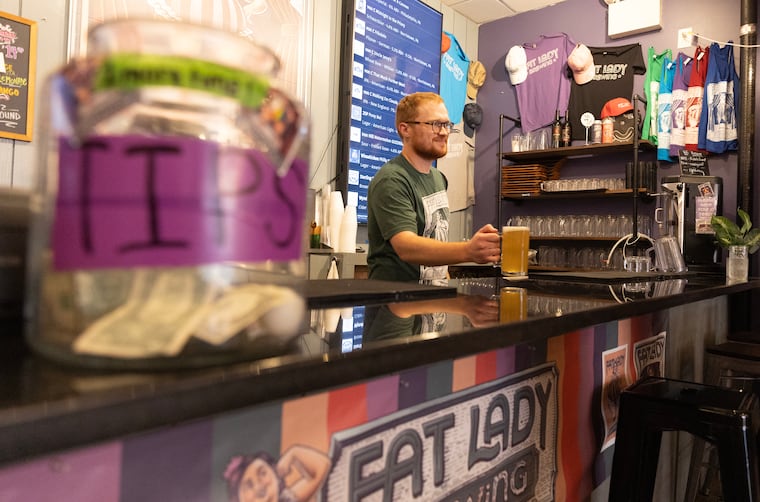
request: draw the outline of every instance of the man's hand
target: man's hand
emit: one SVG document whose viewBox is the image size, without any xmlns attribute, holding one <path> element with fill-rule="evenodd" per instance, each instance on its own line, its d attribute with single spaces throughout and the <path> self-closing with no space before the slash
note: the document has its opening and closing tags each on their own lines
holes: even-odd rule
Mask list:
<svg viewBox="0 0 760 502">
<path fill-rule="evenodd" d="M 490 224 L 486 224 L 474 234 L 472 238 L 467 244 L 468 254 L 470 257 L 469 261 L 481 264 L 488 263 L 495 263 L 499 262 L 501 257 L 500 238 L 497 229 Z"/>
</svg>

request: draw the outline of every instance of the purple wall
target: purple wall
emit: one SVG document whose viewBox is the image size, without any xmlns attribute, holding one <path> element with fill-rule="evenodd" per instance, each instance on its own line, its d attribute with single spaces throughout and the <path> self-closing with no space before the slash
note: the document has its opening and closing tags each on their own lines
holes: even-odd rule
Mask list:
<svg viewBox="0 0 760 502">
<path fill-rule="evenodd" d="M 567 0 L 557 5 L 484 24 L 480 27 L 478 58 L 487 70 L 487 78 L 478 95 L 478 101 L 485 111 L 483 124 L 478 132 L 475 166 L 475 185 L 477 200 L 474 209 L 474 229 L 486 223 L 496 223 L 497 208 L 496 202 L 499 113 L 519 117 L 515 91 L 509 80 L 504 64 L 505 56 L 511 46 L 535 40 L 542 34 L 566 33 L 573 41 L 592 46 L 612 46 L 640 42 L 645 62 L 648 46 L 654 46 L 658 53 L 670 47 L 675 56 L 680 50 L 692 56 L 695 48 L 676 49 L 677 32 L 679 28 L 692 27 L 695 32 L 716 40 L 739 42 L 740 0 L 727 0 L 720 2 L 709 0 L 662 0 L 662 30 L 612 40 L 607 37 L 607 7 L 599 0 Z M 631 156 L 617 156 L 592 158 L 570 159 L 562 168 L 562 177 L 576 177 L 597 176 L 606 172 L 610 176 L 624 176 L 624 164 Z M 725 187 L 724 212 L 728 217 L 735 214 L 736 196 L 737 154 L 710 156 L 709 163 L 712 175 L 723 177 Z M 545 208 L 547 204 L 527 203 L 520 206 L 506 201 L 502 207 L 504 220 L 511 214 L 535 214 L 557 212 L 557 208 Z M 505 121 L 504 150 L 510 152 L 509 139 L 515 132 L 511 122 Z M 678 174 L 677 164 L 660 169 L 659 177 Z M 634 91 L 643 96 L 644 75 L 636 75 Z M 734 54 L 738 70 L 741 51 L 736 47 Z M 756 202 L 753 220 L 760 223 Z M 755 164 L 758 160 L 757 136 L 755 142 Z M 642 160 L 654 160 L 654 155 L 642 156 Z M 710 45 L 708 40 L 699 40 L 700 46 Z M 620 209 L 623 213 L 629 205 Z"/>
</svg>

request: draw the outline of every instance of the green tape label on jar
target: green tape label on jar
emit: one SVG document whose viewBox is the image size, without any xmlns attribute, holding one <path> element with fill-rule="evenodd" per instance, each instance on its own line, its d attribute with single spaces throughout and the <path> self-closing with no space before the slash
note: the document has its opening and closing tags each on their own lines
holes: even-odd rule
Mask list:
<svg viewBox="0 0 760 502">
<path fill-rule="evenodd" d="M 270 87 L 268 78 L 237 69 L 202 61 L 186 58 L 170 56 L 131 54 L 114 54 L 105 59 L 99 69 L 95 79 L 95 90 L 119 89 L 130 90 L 144 87 L 159 86 L 177 87 L 202 91 L 238 100 L 244 106 L 254 108 L 258 107 L 266 96 Z"/>
</svg>

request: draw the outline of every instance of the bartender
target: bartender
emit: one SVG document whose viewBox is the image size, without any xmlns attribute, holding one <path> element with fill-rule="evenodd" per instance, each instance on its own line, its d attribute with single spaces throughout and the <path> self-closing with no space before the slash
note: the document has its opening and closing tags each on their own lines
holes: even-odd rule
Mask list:
<svg viewBox="0 0 760 502">
<path fill-rule="evenodd" d="M 444 101 L 437 93 L 421 92 L 408 95 L 401 99 L 396 109 L 396 129 L 402 142 L 402 150 L 400 154 L 383 165 L 371 182 L 368 189 L 368 228 L 369 250 L 367 259 L 370 279 L 401 281 L 418 281 L 425 284 L 441 285 L 446 283 L 449 264 L 468 262 L 495 263 L 500 259 L 500 241 L 497 229 L 488 224 L 476 232 L 469 241 L 448 242 L 449 214 L 446 178 L 432 163 L 447 154 L 448 140 L 452 127 Z"/>
</svg>

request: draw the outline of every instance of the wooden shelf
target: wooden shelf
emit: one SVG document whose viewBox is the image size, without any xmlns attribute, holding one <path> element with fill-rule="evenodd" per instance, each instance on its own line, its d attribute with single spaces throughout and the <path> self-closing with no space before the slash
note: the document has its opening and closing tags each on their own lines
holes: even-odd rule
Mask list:
<svg viewBox="0 0 760 502">
<path fill-rule="evenodd" d="M 583 145 L 549 149 L 520 152 L 514 152 L 502 153 L 502 159 L 509 160 L 518 163 L 524 163 L 529 161 L 552 160 L 563 158 L 588 155 L 596 155 L 631 152 L 633 147 L 632 142 L 619 143 Z M 639 150 L 653 150 L 657 147 L 649 142 L 643 140 L 639 142 Z"/>
</svg>

